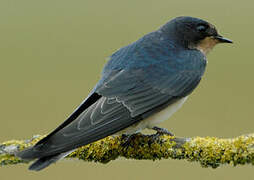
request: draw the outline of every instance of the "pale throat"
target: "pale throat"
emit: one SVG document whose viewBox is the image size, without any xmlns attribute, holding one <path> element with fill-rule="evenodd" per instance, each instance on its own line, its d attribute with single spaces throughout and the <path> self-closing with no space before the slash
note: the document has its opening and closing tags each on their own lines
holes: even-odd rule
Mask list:
<svg viewBox="0 0 254 180">
<path fill-rule="evenodd" d="M 207 55 L 219 41 L 215 39 L 212 37 L 206 37 L 206 38 L 200 41 L 196 48 L 197 49 L 203 53 L 205 55 Z"/>
</svg>

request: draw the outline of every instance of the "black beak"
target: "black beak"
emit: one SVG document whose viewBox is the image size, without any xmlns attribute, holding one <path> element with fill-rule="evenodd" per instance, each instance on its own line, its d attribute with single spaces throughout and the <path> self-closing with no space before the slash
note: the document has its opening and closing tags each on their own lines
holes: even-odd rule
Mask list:
<svg viewBox="0 0 254 180">
<path fill-rule="evenodd" d="M 234 42 L 229 39 L 222 37 L 224 36 L 218 35 L 213 37 L 221 43 L 232 43 Z"/>
</svg>

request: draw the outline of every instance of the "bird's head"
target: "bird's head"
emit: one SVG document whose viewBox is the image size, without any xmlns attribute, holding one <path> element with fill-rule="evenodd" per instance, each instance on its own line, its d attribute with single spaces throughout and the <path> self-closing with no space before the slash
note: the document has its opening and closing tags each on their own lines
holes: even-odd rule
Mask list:
<svg viewBox="0 0 254 180">
<path fill-rule="evenodd" d="M 191 49 L 197 49 L 201 51 L 202 53 L 206 55 L 216 44 L 221 43 L 232 43 L 232 41 L 223 37 L 223 36 L 219 35 L 215 27 L 211 24 L 201 19 L 190 17 L 185 16 L 181 17 L 178 17 L 172 20 L 160 28 L 163 32 L 167 34 L 174 37 L 174 40 L 185 47 Z"/>
</svg>

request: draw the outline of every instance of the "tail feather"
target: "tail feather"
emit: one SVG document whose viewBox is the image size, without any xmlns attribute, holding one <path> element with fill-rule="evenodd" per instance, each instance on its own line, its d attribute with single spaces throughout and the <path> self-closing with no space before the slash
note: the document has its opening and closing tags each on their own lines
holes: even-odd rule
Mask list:
<svg viewBox="0 0 254 180">
<path fill-rule="evenodd" d="M 47 167 L 51 164 L 54 163 L 63 157 L 63 155 L 62 154 L 58 154 L 56 155 L 55 155 L 43 157 L 37 160 L 31 165 L 30 164 L 29 170 L 38 171 L 39 171 Z"/>
<path fill-rule="evenodd" d="M 72 150 L 67 152 L 55 154 L 48 156 L 43 156 L 45 157 L 40 156 L 40 153 L 33 148 L 35 147 L 31 147 L 31 148 L 26 149 L 16 154 L 16 156 L 20 157 L 22 159 L 26 160 L 30 160 L 37 159 L 29 168 L 29 170 L 38 171 L 39 171 L 47 167 L 53 163 L 54 163 L 59 160 L 65 157 L 69 154 L 75 150 Z"/>
<path fill-rule="evenodd" d="M 38 158 L 39 158 L 39 156 L 38 152 L 34 150 L 34 147 L 29 147 L 31 148 L 28 148 L 22 151 L 15 154 L 16 156 L 22 158 L 20 159 L 28 160 L 32 160 Z"/>
</svg>

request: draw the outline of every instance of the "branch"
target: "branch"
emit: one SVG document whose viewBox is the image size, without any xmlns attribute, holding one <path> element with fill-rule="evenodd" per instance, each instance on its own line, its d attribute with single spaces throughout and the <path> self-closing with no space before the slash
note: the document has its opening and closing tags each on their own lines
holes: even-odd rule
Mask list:
<svg viewBox="0 0 254 180">
<path fill-rule="evenodd" d="M 132 136 L 129 146 L 123 145 L 126 141 L 125 136 L 113 137 L 111 136 L 88 145 L 81 147 L 65 158 L 77 158 L 86 161 L 90 161 L 103 163 L 107 163 L 120 157 L 124 157 L 128 159 L 136 159 L 140 160 L 143 159 L 149 160 L 172 159 L 185 159 L 192 162 L 199 162 L 204 167 L 209 167 L 216 168 L 224 164 L 230 164 L 234 166 L 241 164 L 250 164 L 254 165 L 254 134 L 245 135 L 230 139 L 221 139 L 213 137 L 204 137 L 206 138 L 199 137 L 189 138 L 173 137 L 165 135 L 159 137 L 155 139 L 154 136 L 148 135 L 137 134 Z M 38 135 L 29 140 L 14 140 L 5 142 L 0 145 L 0 166 L 22 163 L 29 163 L 16 157 L 15 158 L 15 153 L 35 144 L 37 142 L 44 137 Z"/>
</svg>

